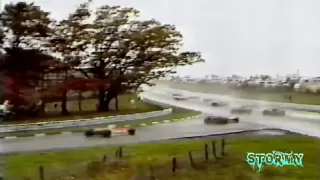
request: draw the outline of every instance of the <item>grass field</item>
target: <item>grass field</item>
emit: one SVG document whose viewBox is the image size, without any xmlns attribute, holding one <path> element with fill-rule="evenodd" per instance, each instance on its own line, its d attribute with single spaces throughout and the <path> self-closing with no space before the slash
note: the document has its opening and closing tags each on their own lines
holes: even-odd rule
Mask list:
<svg viewBox="0 0 320 180">
<path fill-rule="evenodd" d="M 196 179 L 201 180 L 247 180 L 251 179 L 264 180 L 275 179 L 284 180 L 319 179 L 320 176 L 319 167 L 320 154 L 319 156 L 320 144 L 319 140 L 303 137 L 282 137 L 277 138 L 261 138 L 239 139 L 227 140 L 227 156 L 224 160 L 204 162 L 200 160 L 200 154 L 202 158 L 204 143 L 212 143 L 208 140 L 185 141 L 137 145 L 124 147 L 124 152 L 128 157 L 121 161 L 123 165 L 113 164 L 106 167 L 101 167 L 96 170 L 93 178 L 73 176 L 75 180 L 86 180 L 90 179 L 95 180 L 127 180 L 133 177 L 148 171 L 149 165 L 152 165 L 155 176 L 159 179 L 172 180 L 192 180 Z M 97 148 L 37 154 L 26 154 L 14 155 L 7 158 L 6 175 L 9 179 L 19 180 L 24 176 L 35 177 L 38 171 L 39 166 L 42 165 L 48 180 L 50 176 L 57 173 L 59 169 L 67 169 L 69 173 L 75 171 L 79 175 L 86 171 L 84 166 L 79 166 L 83 162 L 88 162 L 91 160 L 101 160 L 105 153 L 108 159 L 114 157 L 115 147 L 109 148 Z M 259 175 L 245 162 L 246 152 L 259 152 L 266 153 L 274 150 L 283 151 L 290 151 L 304 153 L 303 167 L 293 167 L 295 166 L 283 167 L 265 166 Z M 187 158 L 187 151 L 199 152 L 195 163 L 200 164 L 202 168 L 198 169 L 194 169 L 183 160 Z M 170 171 L 170 161 L 173 156 L 177 157 L 178 168 L 178 173 L 174 176 Z M 212 158 L 210 153 L 210 160 Z"/>
<path fill-rule="evenodd" d="M 67 106 L 68 110 L 70 111 L 70 115 L 66 116 L 61 116 L 60 113 L 61 109 L 60 108 L 60 102 L 46 104 L 46 114 L 38 118 L 27 119 L 19 121 L 11 121 L 6 123 L 28 123 L 32 122 L 53 121 L 68 120 L 85 118 L 89 118 L 101 116 L 111 116 L 125 114 L 129 114 L 145 112 L 158 110 L 162 109 L 160 107 L 151 105 L 138 100 L 136 95 L 127 94 L 119 96 L 118 101 L 119 107 L 119 111 L 115 111 L 115 99 L 110 103 L 111 111 L 107 112 L 96 112 L 97 99 L 86 99 L 82 100 L 82 111 L 79 111 L 78 106 L 78 100 L 72 100 L 68 101 Z M 135 103 L 133 106 L 130 102 L 131 99 L 135 99 Z M 55 109 L 55 103 L 58 106 Z"/>
<path fill-rule="evenodd" d="M 263 100 L 267 101 L 280 102 L 292 103 L 303 104 L 320 105 L 320 95 L 310 93 L 306 93 L 291 91 L 266 91 L 251 89 L 247 89 L 243 90 L 239 89 L 235 90 L 230 88 L 226 85 L 216 84 L 203 84 L 181 83 L 176 83 L 166 82 L 171 86 L 169 87 L 180 89 L 192 91 L 197 92 L 209 93 L 216 94 L 229 95 L 233 97 L 248 99 Z M 291 96 L 292 98 L 290 101 L 287 96 Z"/>
<path fill-rule="evenodd" d="M 130 127 L 137 127 L 142 125 L 140 124 L 152 125 L 152 122 L 156 122 L 163 123 L 164 120 L 168 120 L 184 118 L 193 116 L 201 114 L 198 112 L 174 108 L 172 114 L 160 117 L 147 119 L 138 120 L 132 121 L 128 121 L 116 123 L 111 123 L 117 125 L 117 127 L 122 127 L 126 125 L 130 125 Z M 56 130 L 55 129 L 51 130 L 39 131 L 27 133 L 11 133 L 5 134 L 4 132 L 1 136 L 1 137 L 12 136 L 23 137 L 34 136 L 35 133 L 40 134 L 52 135 L 59 134 L 62 132 L 83 132 L 88 129 L 90 128 L 86 127 L 82 127 L 82 128 L 77 127 L 75 128 L 68 128 Z M 101 125 L 97 126 L 92 126 L 95 128 L 101 127 L 105 127 L 108 125 Z"/>
</svg>

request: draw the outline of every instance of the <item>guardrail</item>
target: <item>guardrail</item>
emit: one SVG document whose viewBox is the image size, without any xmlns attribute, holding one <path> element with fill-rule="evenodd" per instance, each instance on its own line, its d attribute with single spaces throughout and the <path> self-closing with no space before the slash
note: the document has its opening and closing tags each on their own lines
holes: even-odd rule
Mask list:
<svg viewBox="0 0 320 180">
<path fill-rule="evenodd" d="M 187 94 L 191 94 L 196 95 L 202 98 L 211 98 L 219 100 L 223 100 L 227 101 L 231 100 L 235 102 L 235 103 L 239 103 L 255 105 L 266 105 L 275 108 L 280 108 L 293 110 L 302 111 L 307 111 L 320 112 L 320 106 L 314 105 L 308 105 L 289 103 L 285 103 L 273 102 L 258 100 L 251 100 L 247 99 L 233 98 L 229 96 L 223 95 L 219 95 L 206 93 L 202 93 L 189 91 L 177 89 L 170 88 L 166 88 L 170 91 L 176 91 Z"/>
<path fill-rule="evenodd" d="M 24 132 L 43 130 L 56 129 L 79 127 L 108 124 L 118 122 L 137 120 L 143 119 L 154 118 L 171 114 L 172 112 L 172 108 L 168 108 L 170 109 L 164 109 L 164 110 L 148 112 L 144 113 L 140 113 L 124 115 L 113 116 L 105 117 L 98 117 L 90 119 L 82 119 L 63 121 L 59 121 L 45 122 L 37 123 L 9 125 L 0 125 L 0 133 Z"/>
<path fill-rule="evenodd" d="M 184 108 L 180 106 L 170 103 L 166 103 L 151 99 L 152 98 L 146 97 L 144 95 L 144 97 L 143 101 L 147 103 L 157 105 L 163 107 L 163 108 L 174 107 L 178 109 L 183 109 L 196 112 L 202 112 L 200 111 L 194 110 L 192 109 Z"/>
</svg>

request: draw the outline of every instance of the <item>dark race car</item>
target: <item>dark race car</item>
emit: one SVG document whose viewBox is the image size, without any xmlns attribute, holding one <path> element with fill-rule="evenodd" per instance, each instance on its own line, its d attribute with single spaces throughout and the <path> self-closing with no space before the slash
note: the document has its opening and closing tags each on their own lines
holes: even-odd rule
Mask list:
<svg viewBox="0 0 320 180">
<path fill-rule="evenodd" d="M 187 100 L 189 98 L 182 96 L 174 96 L 173 99 L 176 100 L 180 101 Z"/>
<path fill-rule="evenodd" d="M 264 115 L 275 116 L 285 116 L 285 114 L 286 114 L 284 110 L 279 110 L 281 109 L 272 108 L 274 109 L 267 109 L 263 110 L 262 114 Z"/>
<path fill-rule="evenodd" d="M 251 114 L 252 112 L 252 108 L 247 106 L 242 106 L 238 107 L 231 109 L 231 114 Z"/>
<path fill-rule="evenodd" d="M 237 117 L 233 117 L 229 118 L 231 117 L 214 116 L 207 116 L 206 118 L 205 116 L 204 123 L 207 124 L 222 124 L 235 123 L 239 123 L 239 118 Z"/>
<path fill-rule="evenodd" d="M 104 137 L 110 137 L 114 134 L 123 135 L 135 135 L 135 129 L 133 128 L 113 128 L 115 129 L 107 128 L 97 128 L 93 129 L 90 129 L 86 131 L 85 132 L 85 136 L 88 137 L 96 136 L 96 135 Z"/>
<path fill-rule="evenodd" d="M 222 107 L 227 105 L 227 103 L 225 102 L 215 101 L 213 101 L 210 103 L 212 107 Z"/>
</svg>

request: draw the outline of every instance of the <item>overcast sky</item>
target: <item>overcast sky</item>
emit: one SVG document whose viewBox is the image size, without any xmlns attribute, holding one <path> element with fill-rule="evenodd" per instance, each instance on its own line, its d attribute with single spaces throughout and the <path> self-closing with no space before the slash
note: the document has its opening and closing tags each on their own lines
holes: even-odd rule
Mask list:
<svg viewBox="0 0 320 180">
<path fill-rule="evenodd" d="M 95 6 L 106 4 L 111 5 L 117 5 L 134 7 L 140 10 L 143 17 L 150 18 L 155 18 L 160 21 L 176 25 L 184 36 L 184 50 L 201 51 L 207 63 L 192 66 L 179 70 L 180 74 L 188 74 L 198 76 L 209 74 L 229 75 L 234 74 L 244 75 L 265 74 L 271 75 L 293 73 L 299 69 L 300 73 L 305 76 L 320 76 L 320 0 L 182 0 L 93 0 Z M 59 19 L 67 16 L 69 12 L 73 11 L 81 0 L 33 0 L 36 4 L 42 6 L 44 9 L 52 12 L 52 16 Z M 10 2 L 17 2 L 17 0 L 2 0 L 3 4 Z"/>
</svg>

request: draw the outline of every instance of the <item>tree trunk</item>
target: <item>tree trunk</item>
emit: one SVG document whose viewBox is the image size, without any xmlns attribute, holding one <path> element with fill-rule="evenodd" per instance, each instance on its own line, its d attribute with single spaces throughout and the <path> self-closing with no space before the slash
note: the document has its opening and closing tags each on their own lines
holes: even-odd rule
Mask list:
<svg viewBox="0 0 320 180">
<path fill-rule="evenodd" d="M 117 97 L 120 92 L 121 84 L 121 79 L 116 79 L 118 80 L 113 81 L 110 85 L 108 89 L 104 103 L 104 111 L 109 111 L 110 109 L 109 105 L 110 105 L 111 100 Z M 118 103 L 116 99 L 116 106 L 118 106 L 117 103 Z M 117 110 L 117 107 L 116 108 Z"/>
<path fill-rule="evenodd" d="M 100 88 L 98 94 L 98 106 L 97 111 L 100 112 L 107 111 L 109 110 L 105 107 L 107 106 L 105 101 L 105 97 L 106 91 L 104 88 Z"/>
<path fill-rule="evenodd" d="M 116 95 L 115 98 L 115 108 L 117 112 L 119 109 L 118 99 L 118 95 Z"/>
<path fill-rule="evenodd" d="M 105 109 L 103 110 L 107 111 L 111 111 L 110 110 L 109 106 L 111 101 L 112 101 L 113 98 L 111 98 L 107 96 L 107 97 L 104 103 L 105 103 Z"/>
<path fill-rule="evenodd" d="M 116 99 L 118 95 L 118 92 L 116 91 L 112 91 L 110 88 L 109 90 L 106 97 L 105 104 L 107 110 L 109 111 L 110 109 L 110 103 L 115 97 Z M 116 100 L 116 105 L 115 105 L 117 110 L 118 110 L 117 107 L 117 98 Z"/>
<path fill-rule="evenodd" d="M 78 110 L 81 111 L 82 111 L 82 93 L 80 90 L 78 93 Z"/>
<path fill-rule="evenodd" d="M 62 93 L 61 109 L 61 114 L 64 115 L 69 115 L 69 112 L 67 108 L 67 90 L 64 90 Z"/>
</svg>

